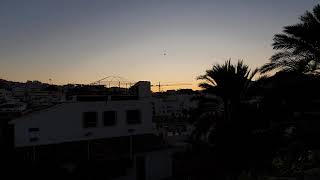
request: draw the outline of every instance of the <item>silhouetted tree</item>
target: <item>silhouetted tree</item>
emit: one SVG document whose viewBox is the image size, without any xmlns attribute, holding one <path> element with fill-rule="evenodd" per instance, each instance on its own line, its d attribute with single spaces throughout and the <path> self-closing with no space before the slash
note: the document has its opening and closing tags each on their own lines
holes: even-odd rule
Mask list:
<svg viewBox="0 0 320 180">
<path fill-rule="evenodd" d="M 320 5 L 316 5 L 313 9 L 313 12 L 307 11 L 304 15 L 300 17 L 300 23 L 293 25 L 284 27 L 283 33 L 274 35 L 273 49 L 280 51 L 275 54 L 271 57 L 270 62 L 261 67 L 261 72 L 265 73 L 272 70 L 279 69 L 283 71 L 296 71 L 304 73 L 319 73 L 320 65 L 320 24 Z"/>
<path fill-rule="evenodd" d="M 240 100 L 244 98 L 249 86 L 252 79 L 258 71 L 258 68 L 251 72 L 248 65 L 245 65 L 242 60 L 238 60 L 237 64 L 233 65 L 229 59 L 223 65 L 215 64 L 212 68 L 207 70 L 205 74 L 198 77 L 198 80 L 204 80 L 204 82 L 200 83 L 199 87 L 203 88 L 205 93 L 213 94 L 219 96 L 222 100 L 224 105 L 225 119 L 230 120 L 233 109 L 240 101 Z"/>
<path fill-rule="evenodd" d="M 192 140 L 196 140 L 198 144 L 201 138 L 209 132 L 214 123 L 214 119 L 215 121 L 219 115 L 221 116 L 223 109 L 221 98 L 218 97 L 214 95 L 206 94 L 202 94 L 202 95 L 194 97 L 193 100 L 197 100 L 198 104 L 197 108 L 192 109 L 190 113 L 190 123 L 194 123 L 192 124 L 196 127 L 195 128 L 191 135 Z M 201 140 L 205 140 L 207 139 L 203 139 Z"/>
<path fill-rule="evenodd" d="M 249 163 L 248 155 L 250 154 L 248 150 L 251 148 L 252 140 L 250 136 L 251 130 L 250 121 L 253 119 L 245 116 L 250 114 L 250 112 L 245 110 L 243 101 L 248 98 L 247 93 L 253 82 L 252 81 L 258 70 L 256 69 L 251 71 L 248 65 L 245 65 L 241 59 L 235 64 L 231 64 L 231 59 L 222 64 L 216 64 L 203 75 L 198 77 L 198 80 L 203 80 L 204 82 L 200 83 L 199 87 L 203 88 L 203 92 L 206 94 L 200 102 L 199 108 L 200 108 L 195 133 L 199 134 L 200 133 L 207 135 L 209 144 L 211 144 L 214 148 L 213 153 L 217 159 L 215 163 L 218 163 L 221 168 L 225 171 L 227 176 L 234 178 L 238 176 L 241 171 L 249 167 L 247 160 Z"/>
</svg>

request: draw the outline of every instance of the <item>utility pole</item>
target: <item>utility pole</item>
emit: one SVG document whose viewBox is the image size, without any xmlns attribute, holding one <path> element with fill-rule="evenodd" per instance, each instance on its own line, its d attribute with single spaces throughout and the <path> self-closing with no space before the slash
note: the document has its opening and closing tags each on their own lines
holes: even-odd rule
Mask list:
<svg viewBox="0 0 320 180">
<path fill-rule="evenodd" d="M 129 152 L 130 160 L 133 160 L 134 158 L 134 151 L 133 142 L 133 138 L 135 130 L 136 129 L 128 129 L 129 135 L 129 139 L 130 137 L 129 142 L 130 140 L 129 144 L 130 148 L 129 146 Z"/>
<path fill-rule="evenodd" d="M 88 138 L 87 141 L 87 159 L 89 162 L 90 158 L 90 136 L 93 134 L 90 132 L 88 132 L 84 135 Z"/>
</svg>

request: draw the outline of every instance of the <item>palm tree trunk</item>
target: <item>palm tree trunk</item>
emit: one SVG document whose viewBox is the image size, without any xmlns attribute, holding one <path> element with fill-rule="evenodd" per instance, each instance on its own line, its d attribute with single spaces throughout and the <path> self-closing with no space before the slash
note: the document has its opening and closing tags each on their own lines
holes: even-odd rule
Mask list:
<svg viewBox="0 0 320 180">
<path fill-rule="evenodd" d="M 231 120 L 232 109 L 232 105 L 230 99 L 226 99 L 225 101 L 224 99 L 224 110 L 225 120 L 226 122 L 230 122 Z"/>
</svg>

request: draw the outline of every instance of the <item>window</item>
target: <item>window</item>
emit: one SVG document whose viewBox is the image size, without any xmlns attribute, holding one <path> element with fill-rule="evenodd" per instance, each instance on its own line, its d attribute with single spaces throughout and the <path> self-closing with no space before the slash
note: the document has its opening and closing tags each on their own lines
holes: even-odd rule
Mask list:
<svg viewBox="0 0 320 180">
<path fill-rule="evenodd" d="M 96 127 L 97 125 L 97 112 L 84 112 L 83 115 L 83 127 L 85 128 L 89 128 Z"/>
<path fill-rule="evenodd" d="M 29 130 L 27 131 L 32 132 L 39 132 L 39 128 L 29 128 Z"/>
<path fill-rule="evenodd" d="M 30 142 L 34 142 L 39 141 L 39 130 L 40 132 L 39 128 L 30 128 L 28 129 L 29 135 L 29 140 Z"/>
<path fill-rule="evenodd" d="M 126 119 L 128 124 L 137 124 L 141 123 L 141 114 L 139 110 L 128 110 L 126 113 Z"/>
<path fill-rule="evenodd" d="M 104 126 L 114 126 L 116 123 L 117 116 L 116 111 L 104 111 L 103 116 L 103 120 Z"/>
<path fill-rule="evenodd" d="M 37 137 L 32 137 L 28 140 L 31 142 L 35 142 L 39 141 L 39 138 Z"/>
</svg>

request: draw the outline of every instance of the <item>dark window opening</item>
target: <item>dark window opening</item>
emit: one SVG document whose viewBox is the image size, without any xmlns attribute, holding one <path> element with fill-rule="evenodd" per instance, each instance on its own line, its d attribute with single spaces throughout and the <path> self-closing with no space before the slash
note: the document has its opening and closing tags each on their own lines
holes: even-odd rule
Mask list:
<svg viewBox="0 0 320 180">
<path fill-rule="evenodd" d="M 104 126 L 114 126 L 116 123 L 117 116 L 116 111 L 105 111 L 103 114 L 103 120 Z"/>
<path fill-rule="evenodd" d="M 83 126 L 84 128 L 88 128 L 97 127 L 97 112 L 84 112 L 83 115 Z"/>
<path fill-rule="evenodd" d="M 32 132 L 39 132 L 39 128 L 29 128 L 29 130 L 27 131 Z"/>
<path fill-rule="evenodd" d="M 35 142 L 39 140 L 39 138 L 37 137 L 32 137 L 31 139 L 30 137 L 30 142 Z"/>
<path fill-rule="evenodd" d="M 141 123 L 141 112 L 138 110 L 128 110 L 126 113 L 126 119 L 128 124 L 137 124 Z"/>
</svg>

